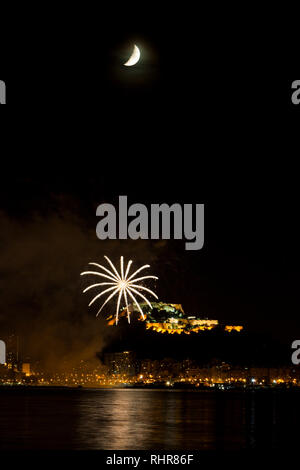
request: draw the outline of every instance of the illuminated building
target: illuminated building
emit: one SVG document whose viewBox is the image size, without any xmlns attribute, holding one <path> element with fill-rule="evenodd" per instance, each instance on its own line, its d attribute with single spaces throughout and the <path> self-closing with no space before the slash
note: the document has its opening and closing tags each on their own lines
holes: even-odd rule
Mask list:
<svg viewBox="0 0 300 470">
<path fill-rule="evenodd" d="M 243 326 L 239 325 L 226 325 L 225 327 L 225 331 L 232 332 L 230 331 L 235 331 L 240 332 L 243 328 Z"/>
<path fill-rule="evenodd" d="M 159 302 L 152 302 L 151 305 L 151 310 L 147 303 L 141 303 L 140 306 L 142 309 L 145 319 L 140 316 L 139 320 L 145 321 L 146 329 L 150 329 L 159 333 L 180 334 L 190 334 L 191 332 L 196 333 L 200 331 L 211 330 L 217 327 L 223 328 L 225 332 L 230 332 L 234 331 L 239 332 L 243 330 L 243 326 L 239 325 L 220 325 L 218 320 L 214 319 L 202 318 L 199 316 L 187 316 L 184 311 L 181 304 L 175 304 Z M 114 319 L 109 319 L 109 325 L 114 324 Z M 126 314 L 125 309 L 120 313 L 120 317 Z M 137 314 L 136 306 L 132 305 L 130 310 L 136 310 Z"/>
<path fill-rule="evenodd" d="M 30 376 L 31 374 L 30 367 L 30 363 L 23 363 L 22 366 L 22 372 L 26 374 L 26 376 Z"/>
<path fill-rule="evenodd" d="M 137 367 L 136 354 L 131 351 L 125 351 L 123 352 L 119 352 L 105 353 L 104 358 L 104 363 L 108 368 L 108 375 L 114 375 L 130 377 L 135 376 L 137 372 Z"/>
<path fill-rule="evenodd" d="M 8 368 L 12 370 L 18 370 L 19 362 L 19 336 L 15 335 L 16 334 L 12 334 L 5 338 L 6 348 L 6 363 Z"/>
<path fill-rule="evenodd" d="M 7 354 L 6 358 L 7 368 L 15 370 L 17 367 L 17 362 L 15 354 L 11 351 L 8 351 Z"/>
</svg>

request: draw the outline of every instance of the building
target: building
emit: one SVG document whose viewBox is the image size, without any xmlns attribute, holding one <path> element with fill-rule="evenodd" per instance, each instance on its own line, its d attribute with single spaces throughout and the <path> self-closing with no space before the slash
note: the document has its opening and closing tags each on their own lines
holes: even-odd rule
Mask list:
<svg viewBox="0 0 300 470">
<path fill-rule="evenodd" d="M 221 327 L 225 332 L 230 333 L 233 331 L 238 332 L 243 330 L 243 325 L 220 325 L 218 320 L 214 319 L 211 319 L 197 315 L 191 316 L 186 315 L 181 304 L 176 304 L 160 302 L 151 302 L 151 309 L 147 303 L 139 303 L 144 315 L 144 319 L 140 316 L 139 320 L 145 320 L 145 325 L 147 330 L 150 329 L 159 333 L 180 334 L 191 334 L 191 332 L 196 333 L 200 331 L 210 330 Z M 139 312 L 135 305 L 130 305 L 131 311 Z M 127 315 L 126 309 L 124 309 L 119 316 L 123 316 Z M 109 321 L 109 325 L 113 325 L 115 323 L 115 319 L 113 318 Z"/>
<path fill-rule="evenodd" d="M 131 351 L 124 351 L 122 352 L 105 353 L 104 358 L 104 363 L 108 368 L 108 374 L 126 378 L 127 377 L 132 377 L 136 375 L 138 371 L 138 364 L 136 358 L 136 354 Z"/>
<path fill-rule="evenodd" d="M 30 376 L 31 375 L 30 364 L 31 363 L 25 362 L 27 363 L 23 363 L 22 366 L 22 371 L 26 376 Z"/>
<path fill-rule="evenodd" d="M 20 341 L 19 336 L 18 336 L 14 334 L 10 334 L 5 340 L 6 346 L 6 363 L 8 368 L 16 371 L 19 370 L 19 357 Z"/>
</svg>

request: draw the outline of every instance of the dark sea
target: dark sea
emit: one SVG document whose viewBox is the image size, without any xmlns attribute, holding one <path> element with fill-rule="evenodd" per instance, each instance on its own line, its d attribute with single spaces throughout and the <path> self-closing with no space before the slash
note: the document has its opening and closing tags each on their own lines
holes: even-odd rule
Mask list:
<svg viewBox="0 0 300 470">
<path fill-rule="evenodd" d="M 170 450 L 186 450 L 190 449 L 231 451 L 247 449 L 273 449 L 298 445 L 300 418 L 300 392 L 292 390 L 282 391 L 200 391 L 117 389 L 98 390 L 79 389 L 27 389 L 0 390 L 0 450 L 147 450 L 151 449 Z"/>
</svg>

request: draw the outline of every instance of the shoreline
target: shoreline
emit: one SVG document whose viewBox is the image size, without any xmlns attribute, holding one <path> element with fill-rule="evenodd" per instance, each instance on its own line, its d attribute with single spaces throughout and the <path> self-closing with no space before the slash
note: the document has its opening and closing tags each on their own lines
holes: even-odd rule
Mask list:
<svg viewBox="0 0 300 470">
<path fill-rule="evenodd" d="M 15 391 L 106 391 L 122 390 L 131 391 L 167 391 L 190 392 L 222 393 L 227 392 L 237 392 L 241 393 L 252 392 L 300 392 L 300 387 L 296 386 L 280 386 L 274 387 L 270 386 L 260 387 L 228 387 L 223 389 L 216 387 L 174 387 L 158 385 L 156 386 L 134 386 L 130 387 L 126 386 L 101 386 L 97 387 L 71 386 L 25 385 L 22 384 L 18 385 L 0 385 L 0 392 Z"/>
</svg>

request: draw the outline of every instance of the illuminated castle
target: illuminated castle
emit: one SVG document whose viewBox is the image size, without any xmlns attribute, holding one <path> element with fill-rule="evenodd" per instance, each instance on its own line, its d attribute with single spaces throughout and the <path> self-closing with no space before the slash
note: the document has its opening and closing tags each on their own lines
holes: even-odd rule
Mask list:
<svg viewBox="0 0 300 470">
<path fill-rule="evenodd" d="M 181 304 L 175 304 L 159 302 L 151 302 L 151 310 L 147 303 L 141 303 L 140 305 L 144 314 L 144 320 L 140 315 L 139 320 L 141 321 L 145 321 L 146 329 L 151 329 L 159 333 L 180 334 L 189 334 L 192 332 L 196 332 L 208 330 L 218 327 L 224 328 L 225 332 L 230 332 L 235 331 L 240 332 L 244 327 L 240 325 L 220 325 L 218 320 L 213 320 L 196 316 L 186 316 Z M 133 312 L 139 313 L 137 309 L 134 305 L 130 305 L 130 311 Z M 109 319 L 109 325 L 115 324 L 115 319 L 110 317 Z M 120 317 L 128 315 L 125 308 L 121 313 Z"/>
</svg>

